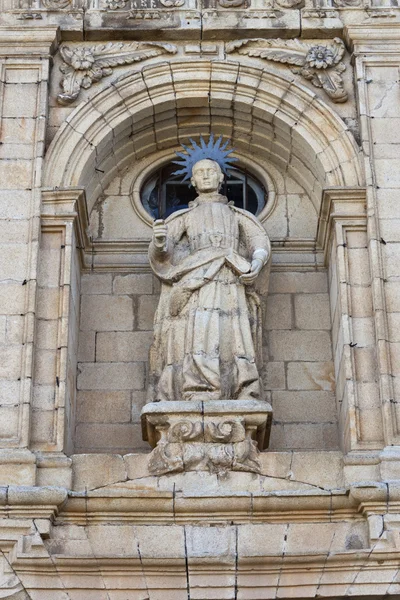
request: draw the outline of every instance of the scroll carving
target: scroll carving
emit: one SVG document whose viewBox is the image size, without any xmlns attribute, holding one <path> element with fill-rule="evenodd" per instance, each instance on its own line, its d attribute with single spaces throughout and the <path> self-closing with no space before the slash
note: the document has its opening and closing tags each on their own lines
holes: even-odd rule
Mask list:
<svg viewBox="0 0 400 600">
<path fill-rule="evenodd" d="M 174 54 L 178 51 L 175 45 L 159 42 L 134 42 L 129 44 L 119 43 L 109 43 L 104 45 L 72 47 L 66 46 L 61 47 L 60 51 L 64 64 L 59 68 L 64 75 L 60 84 L 64 92 L 59 94 L 57 99 L 60 104 L 65 105 L 73 102 L 79 95 L 81 88 L 88 89 L 92 84 L 113 73 L 113 68 L 142 61 L 165 53 Z"/>
<path fill-rule="evenodd" d="M 42 3 L 45 8 L 52 10 L 64 9 L 70 6 L 71 4 L 71 0 L 42 0 Z"/>
<path fill-rule="evenodd" d="M 339 38 L 335 38 L 330 46 L 307 44 L 298 40 L 268 40 L 256 38 L 232 41 L 226 45 L 226 53 L 236 52 L 240 54 L 284 64 L 293 65 L 292 72 L 300 75 L 311 82 L 315 87 L 322 88 L 329 97 L 336 103 L 342 103 L 347 100 L 348 95 L 344 88 L 342 74 L 346 68 L 342 60 L 345 50 L 344 43 Z"/>
<path fill-rule="evenodd" d="M 240 419 L 219 421 L 204 423 L 198 420 L 190 419 L 183 419 L 176 422 L 163 432 L 162 438 L 152 453 L 149 462 L 149 472 L 158 475 L 174 472 L 205 470 L 224 476 L 229 470 L 260 472 L 259 453 L 256 442 L 246 435 L 246 428 Z"/>
</svg>

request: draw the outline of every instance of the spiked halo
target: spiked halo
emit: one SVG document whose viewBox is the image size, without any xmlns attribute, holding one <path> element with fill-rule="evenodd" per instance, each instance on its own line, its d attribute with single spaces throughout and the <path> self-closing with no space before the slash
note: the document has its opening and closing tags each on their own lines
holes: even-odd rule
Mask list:
<svg viewBox="0 0 400 600">
<path fill-rule="evenodd" d="M 212 160 L 218 163 L 223 173 L 226 175 L 228 174 L 228 169 L 232 167 L 231 163 L 239 159 L 229 156 L 235 149 L 227 149 L 230 140 L 227 140 L 222 146 L 222 135 L 214 143 L 214 136 L 211 132 L 207 145 L 202 136 L 200 136 L 200 147 L 194 140 L 190 138 L 191 146 L 185 146 L 183 143 L 182 146 L 186 153 L 180 152 L 176 152 L 177 156 L 183 160 L 172 162 L 178 165 L 182 168 L 172 173 L 175 175 L 184 175 L 182 182 L 189 181 L 192 175 L 192 170 L 195 163 L 201 160 L 206 159 Z"/>
</svg>

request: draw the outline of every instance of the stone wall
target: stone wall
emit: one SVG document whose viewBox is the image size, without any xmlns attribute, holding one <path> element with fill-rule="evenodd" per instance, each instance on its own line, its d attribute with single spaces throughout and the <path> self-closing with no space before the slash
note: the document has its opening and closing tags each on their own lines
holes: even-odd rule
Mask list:
<svg viewBox="0 0 400 600">
<path fill-rule="evenodd" d="M 83 275 L 79 341 L 78 372 L 77 421 L 75 447 L 76 452 L 110 452 L 121 453 L 148 451 L 149 447 L 142 439 L 139 416 L 141 408 L 146 400 L 146 383 L 148 352 L 152 336 L 154 311 L 158 303 L 159 283 L 151 274 L 92 274 Z M 265 382 L 266 399 L 270 399 L 274 410 L 274 420 L 270 449 L 336 449 L 338 445 L 336 407 L 334 392 L 334 375 L 330 331 L 330 316 L 327 273 L 323 270 L 319 272 L 272 272 L 264 326 L 265 334 Z"/>
</svg>

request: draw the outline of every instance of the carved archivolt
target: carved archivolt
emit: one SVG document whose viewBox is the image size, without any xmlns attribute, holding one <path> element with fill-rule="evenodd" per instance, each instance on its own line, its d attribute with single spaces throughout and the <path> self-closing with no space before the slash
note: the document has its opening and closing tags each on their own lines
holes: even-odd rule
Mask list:
<svg viewBox="0 0 400 600">
<path fill-rule="evenodd" d="M 61 46 L 60 53 L 64 62 L 60 69 L 64 75 L 60 84 L 64 92 L 58 95 L 58 102 L 64 105 L 73 102 L 79 95 L 81 88 L 87 89 L 94 83 L 113 73 L 113 67 L 139 62 L 165 53 L 174 54 L 178 51 L 175 45 L 159 42 L 136 42 L 128 44 L 118 43 L 111 43 L 89 47 L 83 46 L 77 47 Z"/>
<path fill-rule="evenodd" d="M 226 46 L 226 53 L 237 53 L 248 56 L 295 66 L 292 71 L 310 81 L 316 87 L 323 88 L 326 93 L 334 102 L 341 103 L 346 101 L 348 97 L 343 84 L 342 74 L 346 67 L 341 61 L 345 51 L 344 43 L 339 38 L 335 38 L 330 46 L 307 44 L 298 40 L 268 40 L 256 38 L 257 39 L 243 39 L 230 42 Z"/>
</svg>

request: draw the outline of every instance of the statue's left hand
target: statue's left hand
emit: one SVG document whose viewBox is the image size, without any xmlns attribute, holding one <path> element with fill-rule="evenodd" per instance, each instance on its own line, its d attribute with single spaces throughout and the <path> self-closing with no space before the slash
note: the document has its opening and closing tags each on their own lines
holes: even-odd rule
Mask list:
<svg viewBox="0 0 400 600">
<path fill-rule="evenodd" d="M 246 285 L 251 285 L 255 281 L 264 265 L 264 263 L 260 258 L 256 258 L 252 260 L 251 267 L 250 271 L 240 276 L 239 279 L 240 282 Z"/>
</svg>

